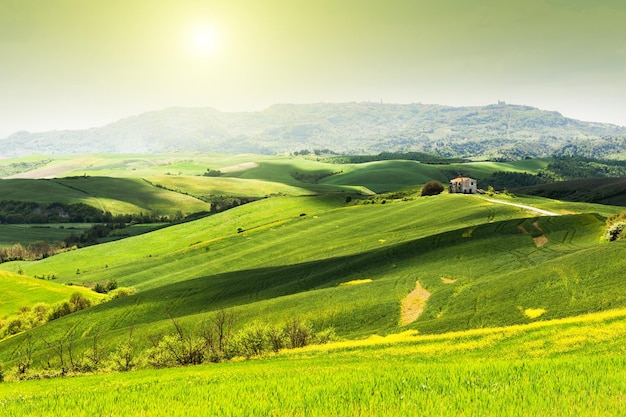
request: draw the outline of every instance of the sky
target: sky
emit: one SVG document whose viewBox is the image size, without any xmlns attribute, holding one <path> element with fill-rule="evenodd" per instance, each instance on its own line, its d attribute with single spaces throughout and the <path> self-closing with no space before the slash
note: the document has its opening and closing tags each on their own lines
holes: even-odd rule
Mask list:
<svg viewBox="0 0 626 417">
<path fill-rule="evenodd" d="M 626 125 L 626 0 L 181 0 L 0 0 L 0 138 L 19 130 L 36 131 L 85 128 L 105 125 L 121 118 L 173 106 L 212 107 L 222 111 L 258 111 L 276 103 L 362 102 L 421 103 L 459 106 L 493 104 L 500 100 L 559 112 L 577 119 Z"/>
</svg>

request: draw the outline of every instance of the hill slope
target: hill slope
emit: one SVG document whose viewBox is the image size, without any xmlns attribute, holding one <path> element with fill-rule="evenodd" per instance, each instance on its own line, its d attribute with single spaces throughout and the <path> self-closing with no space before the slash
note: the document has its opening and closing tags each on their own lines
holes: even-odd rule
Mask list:
<svg viewBox="0 0 626 417">
<path fill-rule="evenodd" d="M 82 177 L 55 178 L 47 180 L 13 179 L 0 180 L 0 192 L 3 200 L 50 203 L 84 203 L 103 211 L 112 213 L 113 215 L 131 213 L 149 213 L 157 215 L 173 215 L 177 210 L 187 214 L 210 210 L 211 205 L 190 196 L 157 187 L 139 178 Z"/>
<path fill-rule="evenodd" d="M 344 103 L 338 104 L 275 105 L 261 112 L 225 113 L 209 108 L 172 108 L 127 118 L 103 127 L 74 131 L 59 131 L 36 133 L 18 132 L 0 141 L 3 157 L 10 157 L 33 154 L 53 155 L 83 153 L 155 153 L 193 151 L 239 154 L 244 153 L 259 153 L 272 154 L 298 151 L 304 149 L 329 149 L 336 152 L 359 153 L 376 153 L 386 151 L 422 151 L 444 156 L 483 158 L 488 157 L 505 157 L 544 156 L 563 153 L 600 157 L 623 157 L 626 128 L 606 124 L 583 122 L 564 117 L 556 112 L 549 112 L 526 106 L 500 104 L 480 107 L 453 107 L 419 104 Z"/>
<path fill-rule="evenodd" d="M 147 344 L 150 334 L 169 332 L 172 317 L 191 327 L 212 319 L 217 311 L 228 308 L 237 316 L 237 327 L 258 320 L 276 324 L 297 316 L 310 321 L 318 328 L 333 326 L 339 335 L 350 337 L 399 331 L 402 302 L 418 283 L 430 293 L 423 314 L 407 327 L 431 333 L 517 323 L 626 306 L 618 290 L 624 283 L 623 242 L 601 243 L 605 223 L 601 215 L 584 213 L 551 217 L 536 217 L 536 212 L 488 201 L 476 196 L 444 195 L 433 197 L 382 204 L 346 204 L 341 197 L 332 196 L 268 198 L 203 219 L 115 242 L 86 248 L 27 264 L 5 263 L 0 267 L 11 271 L 21 265 L 28 275 L 56 273 L 59 282 L 90 283 L 116 279 L 121 286 L 135 286 L 137 294 L 67 316 L 32 331 L 60 336 L 71 327 L 87 338 L 98 329 L 112 346 L 125 337 L 130 327 Z M 559 203 L 535 198 L 531 203 L 553 210 Z M 582 204 L 578 206 L 561 205 L 560 212 L 597 207 Z M 20 337 L 2 342 L 2 356 Z M 544 315 L 534 316 L 527 313 L 539 309 Z M 598 207 L 608 214 L 616 209 Z M 589 260 L 602 260 L 602 268 Z"/>
<path fill-rule="evenodd" d="M 622 177 L 618 178 L 610 178 L 603 177 L 599 178 L 590 178 L 565 181 L 520 188 L 515 191 L 520 193 L 570 201 L 579 201 L 611 205 L 626 206 L 626 178 Z"/>
<path fill-rule="evenodd" d="M 0 271 L 0 319 L 14 312 L 21 307 L 32 307 L 34 304 L 42 302 L 52 304 L 61 301 L 68 300 L 73 293 L 78 292 L 94 300 L 101 298 L 98 294 L 81 287 L 73 287 L 59 284 L 53 281 L 44 280 L 12 273 L 5 271 Z"/>
</svg>

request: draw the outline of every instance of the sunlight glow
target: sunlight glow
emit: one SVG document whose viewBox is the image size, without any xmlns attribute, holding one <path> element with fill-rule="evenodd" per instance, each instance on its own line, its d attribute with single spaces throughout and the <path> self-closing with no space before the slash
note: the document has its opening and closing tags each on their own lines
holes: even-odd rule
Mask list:
<svg viewBox="0 0 626 417">
<path fill-rule="evenodd" d="M 200 25 L 191 29 L 188 34 L 188 46 L 190 50 L 194 55 L 202 57 L 210 56 L 214 54 L 218 51 L 220 44 L 220 37 L 216 28 L 206 25 Z"/>
</svg>

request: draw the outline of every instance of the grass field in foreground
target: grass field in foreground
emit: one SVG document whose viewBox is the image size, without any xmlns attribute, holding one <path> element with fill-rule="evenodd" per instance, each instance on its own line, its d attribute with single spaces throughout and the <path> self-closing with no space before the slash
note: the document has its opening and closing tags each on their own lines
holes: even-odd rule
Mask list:
<svg viewBox="0 0 626 417">
<path fill-rule="evenodd" d="M 61 415 L 84 416 L 122 415 L 129 416 L 178 416 L 201 415 L 228 416 L 387 416 L 391 415 L 414 416 L 622 416 L 626 399 L 626 349 L 621 341 L 626 335 L 626 310 L 616 310 L 597 314 L 514 327 L 476 330 L 433 336 L 422 336 L 409 333 L 282 352 L 266 359 L 192 367 L 0 384 L 0 402 L 4 416 L 52 416 Z"/>
</svg>

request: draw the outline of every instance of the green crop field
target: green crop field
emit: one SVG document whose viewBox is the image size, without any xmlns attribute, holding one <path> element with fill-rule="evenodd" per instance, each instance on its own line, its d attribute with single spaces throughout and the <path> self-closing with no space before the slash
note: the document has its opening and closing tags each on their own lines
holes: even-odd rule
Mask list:
<svg viewBox="0 0 626 417">
<path fill-rule="evenodd" d="M 205 198 L 212 195 L 222 195 L 252 197 L 262 197 L 279 194 L 288 195 L 303 195 L 312 194 L 308 190 L 298 187 L 286 185 L 281 183 L 252 179 L 247 180 L 245 179 L 226 177 L 202 177 L 180 176 L 159 176 L 157 177 L 150 177 L 148 181 L 165 188 L 188 194 L 193 196 Z"/>
<path fill-rule="evenodd" d="M 478 415 L 516 416 L 523 415 L 560 416 L 622 416 L 626 392 L 625 349 L 620 341 L 626 334 L 626 312 L 620 310 L 583 317 L 530 325 L 462 332 L 432 337 L 408 333 L 284 352 L 266 359 L 163 370 L 149 370 L 120 374 L 97 375 L 63 379 L 0 384 L 0 401 L 5 416 L 51 416 L 65 414 L 80 416 L 104 415 L 149 416 L 226 415 L 257 416 L 340 416 L 435 415 L 439 416 Z"/>
<path fill-rule="evenodd" d="M 61 241 L 73 233 L 78 234 L 83 230 L 90 226 L 90 224 L 52 224 L 26 225 L 20 224 L 12 225 L 0 224 L 0 248 L 5 247 L 10 247 L 17 243 L 26 246 L 31 243 L 40 241 L 53 242 Z"/>
<path fill-rule="evenodd" d="M 150 213 L 160 215 L 168 215 L 178 210 L 187 214 L 210 210 L 209 205 L 193 197 L 159 188 L 152 185 L 141 179 L 90 177 L 73 177 L 45 180 L 23 179 L 10 179 L 0 180 L 0 192 L 4 200 L 27 201 L 32 201 L 48 203 L 56 202 L 69 203 L 84 203 L 113 214 L 142 213 Z"/>
<path fill-rule="evenodd" d="M 38 279 L 32 277 L 20 275 L 4 271 L 0 271 L 0 318 L 13 313 L 20 307 L 31 307 L 37 303 L 44 303 L 53 304 L 57 302 L 69 299 L 73 293 L 78 292 L 94 300 L 101 298 L 97 293 L 78 286 L 74 287 L 60 284 L 53 281 Z"/>
<path fill-rule="evenodd" d="M 114 279 L 122 286 L 135 286 L 138 294 L 86 310 L 32 331 L 61 334 L 70 326 L 77 326 L 88 336 L 94 327 L 107 328 L 112 346 L 134 325 L 136 334 L 148 336 L 150 332 L 166 332 L 171 326 L 168 316 L 178 317 L 187 326 L 210 318 L 218 309 L 234 309 L 241 325 L 257 318 L 276 324 L 296 315 L 313 322 L 317 328 L 333 327 L 341 337 L 357 337 L 400 330 L 401 303 L 418 282 L 432 294 L 421 317 L 404 327 L 437 333 L 455 330 L 532 322 L 524 312 L 528 309 L 545 309 L 544 318 L 555 318 L 626 305 L 626 301 L 611 288 L 622 285 L 624 263 L 622 242 L 602 243 L 604 219 L 598 214 L 573 214 L 555 217 L 541 217 L 526 209 L 487 201 L 477 196 L 443 195 L 433 197 L 376 204 L 345 203 L 341 197 L 286 197 L 266 199 L 205 218 L 119 241 L 86 248 L 30 263 L 4 263 L 0 267 L 13 272 L 19 267 L 29 275 L 56 274 L 60 283 L 87 284 Z M 601 272 L 585 260 L 603 258 Z M 361 285 L 340 285 L 356 280 L 372 280 Z M 540 199 L 534 198 L 532 203 L 539 208 Z M 554 204 L 544 200 L 544 207 Z"/>
<path fill-rule="evenodd" d="M 618 341 L 626 332 L 625 243 L 606 241 L 606 219 L 624 208 L 511 195 L 441 195 L 418 198 L 419 186 L 433 178 L 445 182 L 451 171 L 463 169 L 480 179 L 498 170 L 537 172 L 547 161 L 429 165 L 411 161 L 386 161 L 342 165 L 301 158 L 242 156 L 222 160 L 215 156 L 84 157 L 90 164 L 87 176 L 69 176 L 46 180 L 16 179 L 0 181 L 3 192 L 17 200 L 84 202 L 116 213 L 139 212 L 159 213 L 211 211 L 203 200 L 212 196 L 253 197 L 259 200 L 191 221 L 164 227 L 137 225 L 123 232 L 126 238 L 66 252 L 37 261 L 0 263 L 0 283 L 5 289 L 4 316 L 39 302 L 53 303 L 67 299 L 77 288 L 93 300 L 107 300 L 0 340 L 0 364 L 8 380 L 20 379 L 19 368 L 27 351 L 34 377 L 67 371 L 67 361 L 95 353 L 113 359 L 132 340 L 136 372 L 0 383 L 0 402 L 6 415 L 55 415 L 66 409 L 73 415 L 485 415 L 615 415 L 625 401 L 624 349 Z M 233 333 L 284 325 L 294 319 L 310 325 L 314 335 L 331 334 L 339 341 L 298 350 L 285 350 L 248 361 L 239 358 L 218 364 L 162 370 L 151 370 L 152 352 L 165 335 L 199 335 L 222 314 L 230 315 Z M 128 288 L 121 297 L 99 295 L 87 288 L 112 282 Z M 3 246 L 20 237 L 18 229 L 3 225 Z M 56 160 L 37 170 L 75 164 L 77 159 Z M 207 169 L 224 169 L 219 177 L 200 176 Z M 52 286 L 27 293 L 34 283 Z M 54 284 L 33 276 L 55 276 Z M 99 367 L 96 373 L 115 368 L 111 364 Z M 370 196 L 387 190 L 392 194 Z"/>
</svg>

